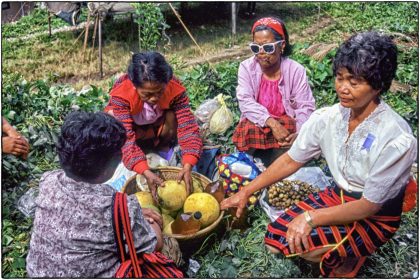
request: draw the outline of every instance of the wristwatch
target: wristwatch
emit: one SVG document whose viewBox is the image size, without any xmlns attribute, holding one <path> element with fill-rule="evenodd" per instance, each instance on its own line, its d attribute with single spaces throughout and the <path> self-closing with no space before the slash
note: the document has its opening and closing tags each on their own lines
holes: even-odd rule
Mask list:
<svg viewBox="0 0 420 280">
<path fill-rule="evenodd" d="M 313 228 L 317 227 L 315 226 L 309 213 L 309 211 L 305 211 L 304 214 L 305 219 L 309 226 L 311 226 Z"/>
</svg>

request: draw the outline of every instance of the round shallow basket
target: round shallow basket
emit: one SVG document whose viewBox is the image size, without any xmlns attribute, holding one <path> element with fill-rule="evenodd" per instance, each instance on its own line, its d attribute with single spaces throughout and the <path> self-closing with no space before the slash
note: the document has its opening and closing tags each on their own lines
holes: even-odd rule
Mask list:
<svg viewBox="0 0 420 280">
<path fill-rule="evenodd" d="M 195 239 L 201 238 L 206 236 L 213 232 L 217 227 L 222 219 L 225 211 L 221 211 L 219 217 L 212 224 L 201 230 L 193 234 L 187 235 L 176 234 L 168 235 L 175 238 L 180 241 L 190 240 Z M 176 167 L 157 167 L 159 168 L 152 169 L 152 171 L 160 173 L 159 175 L 165 180 L 176 180 L 177 176 L 182 168 Z M 141 191 L 136 182 L 136 175 L 134 175 L 127 180 L 122 189 L 122 191 L 129 195 Z M 207 186 L 211 181 L 206 177 L 196 172 L 192 172 L 192 177 L 200 181 L 203 187 Z"/>
</svg>

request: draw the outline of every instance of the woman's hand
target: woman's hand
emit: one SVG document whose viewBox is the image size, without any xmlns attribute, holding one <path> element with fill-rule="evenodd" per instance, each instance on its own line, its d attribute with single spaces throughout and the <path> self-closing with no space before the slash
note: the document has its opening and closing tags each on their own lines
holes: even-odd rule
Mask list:
<svg viewBox="0 0 420 280">
<path fill-rule="evenodd" d="M 274 137 L 279 143 L 284 142 L 286 138 L 290 135 L 289 131 L 276 120 L 275 119 L 270 117 L 270 118 L 267 119 L 266 124 L 272 131 Z"/>
<path fill-rule="evenodd" d="M 293 133 L 288 136 L 287 136 L 283 142 L 279 142 L 279 145 L 283 148 L 290 148 L 297 137 L 298 134 L 297 133 Z"/>
<path fill-rule="evenodd" d="M 179 173 L 177 177 L 177 182 L 180 183 L 182 179 L 183 180 L 184 180 L 186 187 L 187 193 L 187 197 L 192 191 L 192 178 L 191 174 L 192 170 L 192 165 L 188 163 L 185 163 L 181 171 Z"/>
<path fill-rule="evenodd" d="M 24 137 L 20 136 L 17 137 L 17 138 L 9 136 L 4 136 L 6 137 L 2 137 L 2 145 L 3 149 L 2 151 L 3 153 L 12 154 L 16 156 L 20 156 L 21 155 L 25 160 L 27 157 L 28 152 L 29 154 L 29 144 Z"/>
<path fill-rule="evenodd" d="M 293 255 L 293 253 L 303 253 L 303 251 L 309 250 L 309 246 L 308 237 L 311 231 L 312 231 L 312 227 L 308 224 L 305 218 L 303 213 L 294 218 L 287 226 L 288 228 L 286 235 L 287 240 L 289 244 L 290 251 Z M 303 248 L 301 247 L 303 243 Z"/>
<path fill-rule="evenodd" d="M 158 205 L 157 188 L 157 187 L 162 186 L 163 188 L 164 184 L 164 180 L 151 171 L 150 170 L 146 170 L 145 172 L 144 170 L 143 176 L 146 178 L 147 182 L 149 188 L 153 198 L 156 204 L 157 203 Z"/>
<path fill-rule="evenodd" d="M 237 218 L 239 218 L 247 204 L 248 200 L 248 196 L 245 191 L 246 190 L 242 190 L 230 197 L 225 199 L 220 203 L 221 209 L 221 210 L 225 210 L 229 208 L 237 208 L 236 214 Z"/>
<path fill-rule="evenodd" d="M 152 209 L 146 208 L 142 208 L 143 215 L 144 217 L 150 224 L 157 223 L 162 230 L 163 227 L 163 221 L 162 217 L 159 213 Z"/>
</svg>

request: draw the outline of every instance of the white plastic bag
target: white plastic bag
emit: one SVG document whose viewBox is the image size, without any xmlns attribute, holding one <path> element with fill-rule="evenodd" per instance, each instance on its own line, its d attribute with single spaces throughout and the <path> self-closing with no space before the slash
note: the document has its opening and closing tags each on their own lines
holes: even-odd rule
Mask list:
<svg viewBox="0 0 420 280">
<path fill-rule="evenodd" d="M 17 203 L 17 208 L 27 217 L 31 217 L 33 218 L 35 214 L 36 206 L 35 200 L 38 195 L 39 191 L 39 187 L 37 185 L 36 187 L 32 187 L 27 190 L 25 194 L 21 196 Z"/>
<path fill-rule="evenodd" d="M 318 187 L 321 191 L 332 184 L 332 178 L 325 175 L 322 170 L 318 167 L 303 167 L 298 170 L 298 171 L 286 178 L 284 179 L 289 180 L 299 180 L 307 183 L 315 187 Z"/>
<path fill-rule="evenodd" d="M 146 155 L 147 161 L 147 162 L 150 168 L 155 168 L 159 167 L 168 166 L 169 164 L 168 160 L 167 160 L 163 158 L 159 155 L 155 153 L 149 153 Z"/>
<path fill-rule="evenodd" d="M 315 187 L 318 187 L 322 192 L 326 187 L 331 185 L 332 178 L 325 175 L 319 167 L 303 167 L 296 172 L 283 180 L 299 180 L 307 183 Z M 283 212 L 284 214 L 284 210 L 278 210 L 268 204 L 267 189 L 265 189 L 260 197 L 259 201 L 262 208 L 266 213 L 269 217 L 273 223 Z"/>
<path fill-rule="evenodd" d="M 214 99 L 210 99 L 206 100 L 196 109 L 195 114 L 196 118 L 202 123 L 204 124 L 209 122 L 214 112 L 221 107 L 221 105 L 215 97 Z"/>
<path fill-rule="evenodd" d="M 114 174 L 111 179 L 104 183 L 107 184 L 111 186 L 118 191 L 122 191 L 121 190 L 127 180 L 137 173 L 135 171 L 131 171 L 126 168 L 122 162 L 118 165 L 118 166 L 114 173 Z"/>
<path fill-rule="evenodd" d="M 221 134 L 225 133 L 228 128 L 233 124 L 233 117 L 232 113 L 228 107 L 226 105 L 222 94 L 220 94 L 216 97 L 217 99 L 221 105 L 221 107 L 215 111 L 211 117 L 209 125 L 209 129 L 211 133 L 216 134 Z"/>
</svg>

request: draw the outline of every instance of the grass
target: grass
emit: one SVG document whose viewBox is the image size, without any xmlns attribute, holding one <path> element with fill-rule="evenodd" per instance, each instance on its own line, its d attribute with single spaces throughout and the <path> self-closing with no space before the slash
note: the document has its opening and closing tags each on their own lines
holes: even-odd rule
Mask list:
<svg viewBox="0 0 420 280">
<path fill-rule="evenodd" d="M 418 252 L 418 207 L 402 215 L 402 222 L 400 228 L 390 241 L 380 248 L 375 254 L 368 258 L 367 262 L 362 269 L 359 276 L 362 278 L 414 278 L 413 273 L 418 272 L 419 267 Z"/>
<path fill-rule="evenodd" d="M 227 231 L 222 239 L 213 244 L 210 250 L 204 255 L 198 256 L 197 259 L 202 266 L 197 275 L 197 278 L 292 278 L 304 276 L 297 266 L 295 265 L 293 260 L 279 257 L 269 253 L 266 250 L 263 242 L 266 229 L 269 220 L 265 213 L 259 208 L 255 208 L 249 215 L 252 221 L 252 225 L 246 230 L 242 232 L 238 229 Z"/>
<path fill-rule="evenodd" d="M 6 40 L 8 29 L 3 30 L 2 43 L 2 54 L 3 58 L 2 67 L 4 73 L 25 73 L 25 78 L 29 81 L 47 78 L 52 78 L 59 83 L 70 83 L 77 89 L 81 89 L 84 85 L 89 84 L 101 87 L 109 83 L 110 78 L 115 74 L 125 71 L 130 57 L 130 51 L 137 51 L 136 26 L 132 27 L 128 17 L 116 16 L 113 21 L 105 21 L 104 26 L 103 62 L 105 78 L 100 80 L 97 41 L 93 50 L 92 45 L 92 27 L 89 33 L 89 42 L 87 52 L 83 53 L 83 35 L 77 40 L 82 31 L 53 34 L 50 39 L 47 34 L 28 40 L 21 40 L 13 43 Z M 229 5 L 202 4 L 204 5 L 192 4 L 188 5 L 183 19 L 206 55 L 211 55 L 231 47 L 231 38 L 229 10 Z M 173 14 L 166 8 L 167 21 L 171 28 L 167 31 L 172 41 L 172 46 L 164 46 L 164 41 L 158 49 L 170 60 L 179 60 L 183 62 L 203 56 L 187 35 Z M 292 34 L 303 28 L 311 22 L 311 17 L 308 17 L 315 5 L 306 4 L 266 3 L 259 3 L 256 8 L 259 15 L 273 14 L 282 16 L 288 25 L 289 31 Z M 245 46 L 251 39 L 249 33 L 254 19 L 246 19 L 238 18 L 237 45 Z M 207 17 L 207 12 L 224 15 L 216 19 Z M 44 17 L 43 14 L 35 13 L 32 18 Z M 38 20 L 34 22 L 44 26 L 44 22 Z M 197 17 L 203 18 L 200 22 L 196 23 Z M 301 7 L 308 7 L 311 9 L 305 9 Z"/>
</svg>

